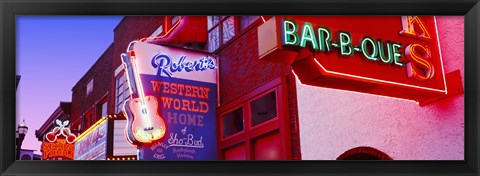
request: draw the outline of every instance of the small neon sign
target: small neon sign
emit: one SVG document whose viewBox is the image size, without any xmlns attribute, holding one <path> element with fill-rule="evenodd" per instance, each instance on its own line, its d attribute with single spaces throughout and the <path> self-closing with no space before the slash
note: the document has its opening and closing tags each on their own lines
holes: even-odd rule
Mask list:
<svg viewBox="0 0 480 176">
<path fill-rule="evenodd" d="M 64 121 L 63 122 L 58 119 L 55 121 L 57 126 L 50 132 L 46 134 L 45 139 L 50 142 L 55 142 L 60 135 L 61 135 L 64 137 L 65 137 L 67 143 L 71 144 L 75 141 L 76 137 L 75 135 L 71 133 L 70 129 L 65 126 L 67 126 L 69 125 L 69 121 L 68 120 Z"/>
</svg>

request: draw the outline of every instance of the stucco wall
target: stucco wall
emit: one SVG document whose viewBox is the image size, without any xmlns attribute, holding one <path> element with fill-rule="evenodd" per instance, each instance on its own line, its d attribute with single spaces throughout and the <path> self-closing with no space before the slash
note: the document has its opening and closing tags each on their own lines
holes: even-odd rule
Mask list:
<svg viewBox="0 0 480 176">
<path fill-rule="evenodd" d="M 369 146 L 384 152 L 395 160 L 464 160 L 464 94 L 452 97 L 424 106 L 420 106 L 412 102 L 402 100 L 314 87 L 305 86 L 297 83 L 297 94 L 302 160 L 334 160 L 347 150 L 360 146 Z M 438 32 L 444 65 L 445 74 L 458 69 L 461 71 L 462 83 L 464 78 L 464 19 L 462 15 L 458 17 L 437 17 Z"/>
</svg>

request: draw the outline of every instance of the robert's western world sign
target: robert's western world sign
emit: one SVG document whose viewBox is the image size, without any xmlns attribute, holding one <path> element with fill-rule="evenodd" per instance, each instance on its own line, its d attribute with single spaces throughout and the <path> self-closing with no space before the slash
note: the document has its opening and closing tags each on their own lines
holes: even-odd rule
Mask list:
<svg viewBox="0 0 480 176">
<path fill-rule="evenodd" d="M 124 111 L 129 122 L 126 129 L 127 140 L 134 144 L 139 146 L 139 160 L 217 160 L 216 153 L 216 96 L 216 59 L 207 54 L 181 49 L 139 42 L 132 42 L 129 50 L 122 56 L 132 93 L 132 99 L 125 103 Z"/>
</svg>

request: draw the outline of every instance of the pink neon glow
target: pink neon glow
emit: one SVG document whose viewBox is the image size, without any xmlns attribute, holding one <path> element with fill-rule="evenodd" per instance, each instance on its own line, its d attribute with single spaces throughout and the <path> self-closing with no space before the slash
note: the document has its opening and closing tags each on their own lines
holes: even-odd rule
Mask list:
<svg viewBox="0 0 480 176">
<path fill-rule="evenodd" d="M 164 35 L 155 37 L 148 37 L 140 39 L 139 41 L 143 42 L 147 40 L 150 40 L 159 39 L 163 38 L 167 36 L 180 24 L 182 20 L 182 16 L 179 16 L 179 18 L 178 22 L 173 25 Z"/>
<path fill-rule="evenodd" d="M 443 60 L 440 44 L 439 39 L 440 41 L 438 34 L 438 29 L 436 20 L 436 16 L 434 16 L 434 21 L 436 33 L 437 44 L 440 58 L 441 67 L 444 83 L 445 94 L 449 93 L 448 92 L 447 88 L 446 87 L 446 81 L 444 69 Z"/>
<path fill-rule="evenodd" d="M 399 83 L 388 81 L 377 79 L 360 76 L 353 75 L 342 73 L 326 70 L 318 61 L 315 57 L 314 60 L 318 65 L 319 65 L 322 70 L 330 74 L 334 74 L 343 76 L 348 77 L 352 77 L 354 78 L 368 80 L 376 82 L 380 82 L 384 83 L 397 85 L 409 87 L 420 89 L 433 91 L 438 92 L 446 93 L 446 90 L 440 90 L 418 86 L 411 85 L 407 84 Z M 446 82 L 444 82 L 444 87 L 446 84 Z"/>
<path fill-rule="evenodd" d="M 394 99 L 407 101 L 417 103 L 415 104 L 419 105 L 419 102 L 414 100 L 400 98 L 394 97 L 385 96 L 373 94 L 371 94 L 360 92 L 353 91 L 347 90 L 338 89 L 323 87 L 313 86 L 301 83 L 301 82 L 297 75 L 292 68 L 292 72 L 296 78 L 298 83 L 304 86 L 308 87 L 319 88 L 323 88 L 333 90 L 346 92 L 360 94 L 364 95 L 380 97 L 385 98 L 389 98 Z"/>
</svg>

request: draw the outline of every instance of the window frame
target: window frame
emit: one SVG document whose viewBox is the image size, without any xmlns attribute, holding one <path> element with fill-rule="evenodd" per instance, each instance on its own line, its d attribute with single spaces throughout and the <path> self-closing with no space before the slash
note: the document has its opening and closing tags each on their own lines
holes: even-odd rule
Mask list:
<svg viewBox="0 0 480 176">
<path fill-rule="evenodd" d="M 208 17 L 207 18 L 207 39 L 208 45 L 206 49 L 210 52 L 214 53 L 222 49 L 224 46 L 229 44 L 240 36 L 241 36 L 251 29 L 252 27 L 257 25 L 262 18 L 265 20 L 269 19 L 259 15 L 257 19 L 253 21 L 243 29 L 241 29 L 241 16 L 220 16 L 222 17 L 217 24 L 213 24 L 211 28 L 208 28 L 208 22 L 209 24 Z M 233 25 L 234 23 L 235 34 L 232 36 L 233 37 L 224 43 L 223 42 L 223 26 L 221 25 L 220 24 L 229 17 L 232 17 L 234 20 Z M 217 27 L 219 27 L 219 43 L 218 47 L 213 50 L 210 50 L 210 32 Z"/>
<path fill-rule="evenodd" d="M 241 105 L 236 106 L 233 108 L 223 113 L 219 116 L 220 120 L 219 119 L 220 130 L 220 132 L 219 130 L 221 140 L 227 140 L 233 138 L 234 138 L 241 135 L 245 133 L 246 126 L 245 111 L 246 108 L 245 107 L 243 104 L 239 104 Z M 241 108 L 242 108 L 242 112 L 243 114 L 242 118 L 243 122 L 243 128 L 242 130 L 230 135 L 231 136 L 223 137 L 223 117 L 227 114 L 232 112 L 240 108 Z"/>
<path fill-rule="evenodd" d="M 230 102 L 221 106 L 217 109 L 218 119 L 217 126 L 218 136 L 217 134 L 218 146 L 218 160 L 225 160 L 224 151 L 239 144 L 243 144 L 245 147 L 246 160 L 250 160 L 254 159 L 254 145 L 256 140 L 263 136 L 271 134 L 273 132 L 278 132 L 280 137 L 281 151 L 281 160 L 292 160 L 292 152 L 290 126 L 290 121 L 288 105 L 288 95 L 285 75 L 270 81 L 246 94 L 241 96 Z M 245 125 L 246 124 L 251 124 L 250 102 L 262 97 L 267 94 L 273 91 L 276 91 L 277 112 L 277 116 L 273 118 L 252 127 L 251 125 Z M 226 114 L 241 107 L 243 105 L 244 120 L 244 127 L 243 131 L 227 137 L 223 139 L 222 122 L 222 115 Z"/>
<path fill-rule="evenodd" d="M 115 77 L 115 112 L 117 115 L 121 111 L 123 107 L 122 107 L 124 102 L 131 97 L 130 90 L 130 88 L 128 84 L 128 80 L 127 80 L 125 71 L 123 71 L 116 76 Z M 118 81 L 122 80 L 120 79 L 123 78 L 123 82 L 121 83 Z M 123 91 L 119 93 L 120 87 L 122 90 Z M 129 95 L 125 95 L 126 92 Z M 119 101 L 121 97 L 121 99 L 123 100 Z"/>
<path fill-rule="evenodd" d="M 249 129 L 253 130 L 257 128 L 261 128 L 263 126 L 268 125 L 268 123 L 272 123 L 269 121 L 273 121 L 278 120 L 279 116 L 279 109 L 278 90 L 276 89 L 272 89 L 256 96 L 253 98 L 249 100 L 245 103 L 248 103 L 250 123 L 247 125 L 249 125 Z M 275 100 L 276 105 L 275 107 L 276 112 L 277 112 L 275 117 L 259 123 L 260 124 L 252 125 L 253 121 L 251 113 L 251 103 L 254 101 L 264 97 L 265 96 L 270 93 L 271 93 L 274 92 L 275 94 L 276 102 Z"/>
</svg>

